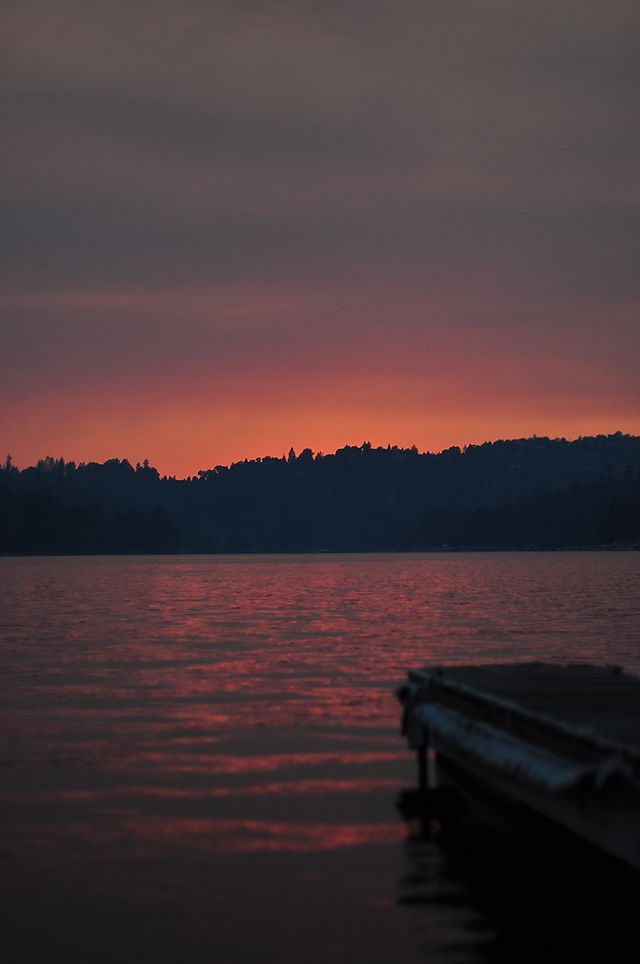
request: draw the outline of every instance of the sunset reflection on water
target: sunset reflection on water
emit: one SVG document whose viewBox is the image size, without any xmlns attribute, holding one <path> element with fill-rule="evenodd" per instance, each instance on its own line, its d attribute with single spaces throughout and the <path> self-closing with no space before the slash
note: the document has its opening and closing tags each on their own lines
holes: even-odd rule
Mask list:
<svg viewBox="0 0 640 964">
<path fill-rule="evenodd" d="M 514 554 L 255 557 L 0 558 L 0 619 L 4 704 L 0 805 L 5 835 L 1 853 L 8 922 L 29 961 L 43 950 L 29 930 L 30 911 L 57 902 L 59 920 L 81 905 L 119 959 L 131 927 L 140 937 L 168 906 L 184 916 L 155 948 L 155 960 L 177 960 L 173 941 L 201 933 L 203 958 L 256 963 L 282 959 L 302 918 L 318 945 L 306 960 L 325 960 L 330 946 L 335 960 L 385 961 L 400 953 L 407 960 L 457 960 L 447 950 L 445 916 L 398 904 L 398 883 L 407 867 L 402 844 L 413 832 L 394 810 L 398 792 L 416 782 L 415 765 L 398 734 L 399 709 L 392 691 L 411 665 L 539 658 L 617 662 L 638 671 L 640 555 L 633 553 Z M 269 936 L 258 943 L 239 923 L 248 900 Z M 458 913 L 454 929 L 465 946 L 475 912 Z M 123 923 L 121 900 L 130 908 L 146 906 L 136 925 Z M 48 920 L 41 939 L 62 940 L 56 921 Z M 69 961 L 87 959 L 81 937 L 76 952 L 67 948 Z M 110 911 L 97 920 L 96 901 Z"/>
</svg>

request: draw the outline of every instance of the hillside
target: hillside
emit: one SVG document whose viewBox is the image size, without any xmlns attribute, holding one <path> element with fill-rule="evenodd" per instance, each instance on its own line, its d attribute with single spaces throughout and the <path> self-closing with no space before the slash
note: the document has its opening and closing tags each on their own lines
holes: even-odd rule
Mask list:
<svg viewBox="0 0 640 964">
<path fill-rule="evenodd" d="M 10 546 L 5 535 L 17 513 L 27 513 L 25 497 L 49 497 L 63 529 L 65 511 L 93 506 L 102 521 L 93 524 L 102 534 L 85 550 L 75 536 L 76 551 L 143 551 L 148 551 L 163 530 L 167 552 L 177 544 L 168 527 L 169 519 L 177 528 L 181 551 L 228 552 L 376 551 L 448 544 L 507 545 L 537 543 L 535 538 L 514 542 L 512 536 L 493 537 L 515 525 L 514 504 L 524 519 L 534 492 L 570 492 L 573 483 L 583 487 L 610 480 L 636 477 L 640 467 L 640 437 L 618 434 L 573 440 L 537 438 L 490 442 L 460 450 L 457 446 L 436 454 L 398 448 L 346 447 L 328 455 L 290 452 L 288 457 L 250 460 L 201 471 L 196 477 L 180 480 L 164 477 L 146 463 L 134 467 L 124 459 L 78 465 L 51 457 L 20 471 L 8 461 L 0 471 L 0 486 L 4 491 L 4 517 L 0 517 L 0 551 L 16 551 L 16 529 Z M 33 534 L 39 527 L 31 524 L 28 544 L 37 552 Z M 153 511 L 156 536 L 149 535 Z M 606 530 L 591 527 L 592 537 Z M 128 529 L 121 520 L 130 513 Z M 557 544 L 545 535 L 544 544 Z"/>
</svg>

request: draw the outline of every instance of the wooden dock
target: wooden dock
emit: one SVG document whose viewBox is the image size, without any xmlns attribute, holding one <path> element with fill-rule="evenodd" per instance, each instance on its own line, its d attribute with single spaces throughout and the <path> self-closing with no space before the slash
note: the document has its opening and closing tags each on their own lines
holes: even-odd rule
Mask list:
<svg viewBox="0 0 640 964">
<path fill-rule="evenodd" d="M 524 663 L 476 666 L 432 667 L 409 671 L 408 682 L 398 687 L 397 695 L 404 707 L 403 730 L 411 747 L 418 752 L 421 786 L 427 787 L 427 748 L 432 748 L 443 765 L 448 762 L 501 797 L 525 805 L 640 870 L 640 678 L 625 673 L 618 667 Z"/>
</svg>

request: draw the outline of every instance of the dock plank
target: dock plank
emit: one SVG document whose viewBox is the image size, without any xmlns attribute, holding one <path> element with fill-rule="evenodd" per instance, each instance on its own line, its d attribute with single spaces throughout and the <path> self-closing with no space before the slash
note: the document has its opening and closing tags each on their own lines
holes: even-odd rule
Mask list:
<svg viewBox="0 0 640 964">
<path fill-rule="evenodd" d="M 602 737 L 635 747 L 640 747 L 640 678 L 624 672 L 618 667 L 601 667 L 588 664 L 570 664 L 522 663 L 451 667 L 441 671 L 447 680 L 460 683 L 496 697 L 514 702 L 526 709 L 575 726 L 594 729 Z"/>
</svg>

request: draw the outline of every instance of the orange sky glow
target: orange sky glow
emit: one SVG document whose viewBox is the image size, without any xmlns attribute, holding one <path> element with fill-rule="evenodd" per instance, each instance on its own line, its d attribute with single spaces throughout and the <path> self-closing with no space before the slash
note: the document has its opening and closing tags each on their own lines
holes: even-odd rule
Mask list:
<svg viewBox="0 0 640 964">
<path fill-rule="evenodd" d="M 110 5 L 62 0 L 56 5 L 16 4 L 3 20 L 8 41 L 3 91 L 5 160 L 0 275 L 0 453 L 22 468 L 48 455 L 68 460 L 147 459 L 163 473 L 183 477 L 214 465 L 309 448 L 327 453 L 348 444 L 412 446 L 426 452 L 503 438 L 640 432 L 640 188 L 636 132 L 638 128 L 637 51 L 633 43 L 640 13 L 622 0 L 607 4 L 521 5 L 507 11 L 501 0 L 478 5 L 407 3 L 400 19 L 387 3 L 371 0 L 364 21 L 360 5 L 343 2 L 250 5 L 192 0 L 161 9 L 138 0 Z"/>
</svg>

